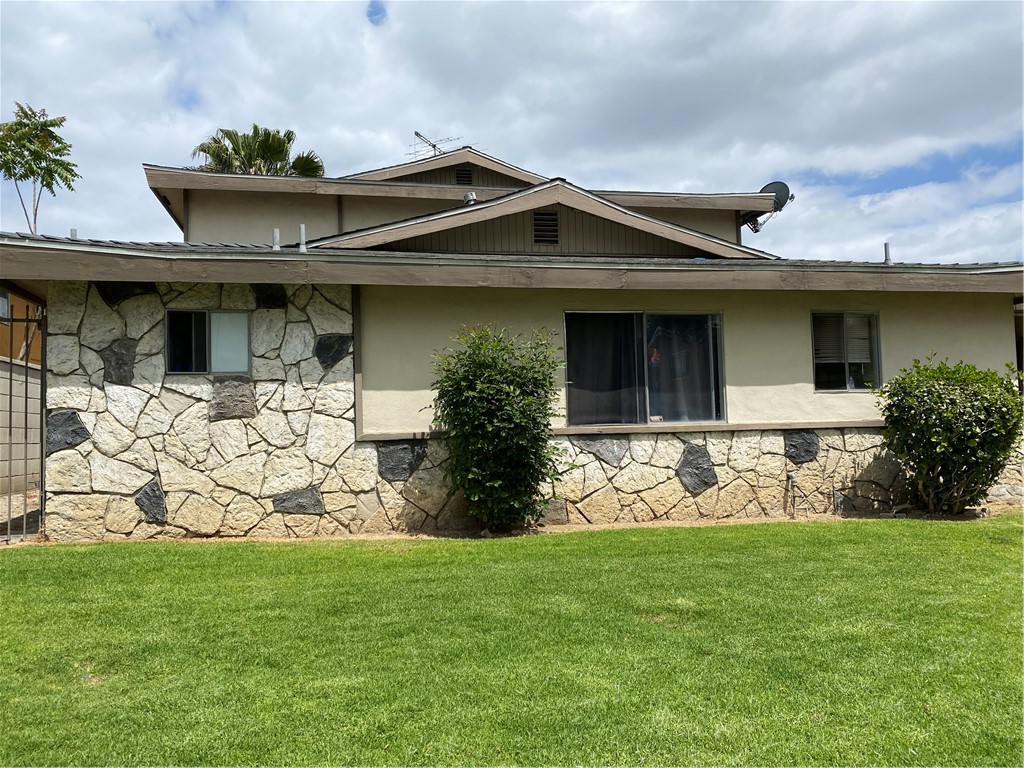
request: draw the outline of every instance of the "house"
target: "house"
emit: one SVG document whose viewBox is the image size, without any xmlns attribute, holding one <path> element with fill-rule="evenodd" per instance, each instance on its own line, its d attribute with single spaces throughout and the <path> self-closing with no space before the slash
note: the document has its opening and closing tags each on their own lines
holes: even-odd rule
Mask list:
<svg viewBox="0 0 1024 768">
<path fill-rule="evenodd" d="M 550 328 L 565 356 L 554 437 L 566 451 L 546 519 L 579 523 L 792 515 L 892 508 L 906 495 L 899 467 L 882 447 L 874 387 L 929 352 L 995 369 L 1015 360 L 1014 303 L 1022 292 L 1022 263 L 954 265 L 829 262 L 781 259 L 742 242 L 743 223 L 774 211 L 771 193 L 699 194 L 586 190 L 560 178 L 545 178 L 467 147 L 434 157 L 339 178 L 314 179 L 225 175 L 146 165 L 148 186 L 183 232 L 183 243 L 134 243 L 9 234 L 0 236 L 0 279 L 46 303 L 45 530 L 55 540 L 200 536 L 302 536 L 449 530 L 467 525 L 463 502 L 444 486 L 444 436 L 432 431 L 431 354 L 445 347 L 460 325 L 491 322 L 515 330 Z M 1020 467 L 1012 467 L 992 493 L 1021 494 Z"/>
</svg>

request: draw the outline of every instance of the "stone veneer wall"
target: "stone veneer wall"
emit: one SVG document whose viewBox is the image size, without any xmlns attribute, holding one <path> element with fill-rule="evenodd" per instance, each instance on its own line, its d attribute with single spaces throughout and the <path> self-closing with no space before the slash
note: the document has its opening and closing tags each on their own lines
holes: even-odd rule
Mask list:
<svg viewBox="0 0 1024 768">
<path fill-rule="evenodd" d="M 349 286 L 69 282 L 51 284 L 48 307 L 46 482 L 46 535 L 59 541 L 201 536 L 337 536 L 365 533 L 454 531 L 470 527 L 461 498 L 449 496 L 444 480 L 445 441 L 355 442 L 351 294 Z M 544 519 L 550 523 L 610 523 L 673 519 L 755 517 L 889 509 L 902 502 L 906 491 L 898 465 L 881 447 L 877 430 L 687 432 L 624 436 L 556 438 L 565 453 Z M 166 309 L 250 310 L 252 376 L 165 375 L 164 318 Z M 1024 486 L 1018 465 L 1010 469 L 993 494 L 1019 498 Z"/>
</svg>

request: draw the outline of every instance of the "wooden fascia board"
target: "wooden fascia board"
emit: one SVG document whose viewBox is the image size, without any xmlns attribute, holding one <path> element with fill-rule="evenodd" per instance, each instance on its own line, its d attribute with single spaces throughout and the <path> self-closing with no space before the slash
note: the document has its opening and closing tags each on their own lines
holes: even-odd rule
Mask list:
<svg viewBox="0 0 1024 768">
<path fill-rule="evenodd" d="M 562 204 L 577 210 L 726 258 L 769 258 L 753 251 L 707 235 L 699 234 L 672 224 L 663 223 L 643 214 L 627 209 L 561 182 L 552 182 L 550 186 L 530 190 L 489 205 L 469 206 L 432 215 L 419 221 L 382 226 L 363 234 L 346 235 L 330 241 L 314 245 L 315 248 L 338 249 L 372 248 L 397 241 L 506 216 L 555 204 Z"/>
<path fill-rule="evenodd" d="M 787 262 L 767 261 L 741 265 L 718 262 L 721 266 L 691 265 L 671 269 L 647 264 L 626 267 L 620 264 L 554 263 L 489 263 L 485 255 L 469 263 L 448 263 L 426 255 L 383 253 L 332 253 L 328 258 L 309 258 L 307 254 L 230 253 L 226 254 L 158 252 L 71 245 L 66 246 L 0 243 L 1 278 L 14 281 L 91 280 L 196 282 L 317 283 L 459 287 L 624 289 L 647 290 L 724 290 L 962 292 L 1019 294 L 1024 269 L 1017 267 L 965 271 L 890 267 L 800 267 Z"/>
<path fill-rule="evenodd" d="M 670 194 L 653 194 L 638 192 L 608 192 L 592 189 L 592 193 L 624 207 L 676 208 L 685 209 L 747 211 L 771 212 L 774 206 L 774 195 L 766 194 L 704 195 Z"/>
</svg>

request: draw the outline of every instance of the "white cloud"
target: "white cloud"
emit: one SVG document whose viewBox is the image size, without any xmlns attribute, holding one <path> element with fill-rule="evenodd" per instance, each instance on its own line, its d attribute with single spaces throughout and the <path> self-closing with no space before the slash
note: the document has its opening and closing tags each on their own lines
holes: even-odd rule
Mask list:
<svg viewBox="0 0 1024 768">
<path fill-rule="evenodd" d="M 894 255 L 930 259 L 1021 258 L 1020 167 L 963 169 L 957 182 L 946 178 L 864 196 L 838 184 L 800 184 L 799 179 L 885 175 L 940 154 L 969 158 L 979 148 L 1019 144 L 1022 118 L 1022 36 L 1019 6 L 1008 3 L 387 3 L 387 20 L 379 27 L 366 21 L 366 3 L 81 3 L 4 3 L 0 31 L 0 109 L 6 119 L 17 99 L 68 117 L 66 132 L 83 177 L 76 192 L 43 202 L 43 230 L 64 234 L 73 225 L 83 236 L 173 240 L 181 235 L 144 185 L 141 162 L 187 165 L 192 147 L 219 127 L 247 127 L 253 122 L 297 131 L 297 148 L 317 150 L 334 176 L 404 160 L 415 129 L 437 138 L 453 136 L 518 165 L 590 187 L 749 192 L 776 178 L 790 180 L 798 198 L 749 243 L 788 256 L 880 258 L 882 240 L 892 240 Z M 5 183 L 0 211 L 3 229 L 25 229 L 16 199 Z"/>
</svg>

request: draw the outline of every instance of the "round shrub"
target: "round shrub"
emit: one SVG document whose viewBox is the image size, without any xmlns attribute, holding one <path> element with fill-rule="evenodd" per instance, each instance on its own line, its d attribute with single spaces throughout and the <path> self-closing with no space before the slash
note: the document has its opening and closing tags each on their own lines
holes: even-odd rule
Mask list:
<svg viewBox="0 0 1024 768">
<path fill-rule="evenodd" d="M 1019 388 L 1020 376 L 1010 366 L 1004 374 L 961 362 L 951 366 L 945 362 L 935 363 L 930 359 L 924 363 L 918 360 L 884 385 L 880 393 L 881 407 L 885 422 L 884 436 L 887 446 L 903 463 L 908 473 L 914 501 L 932 513 L 957 513 L 983 500 L 1013 454 L 1021 434 L 1023 404 Z"/>
<path fill-rule="evenodd" d="M 453 489 L 460 490 L 468 501 L 468 513 L 492 529 L 505 530 L 538 518 L 541 512 L 542 483 L 555 475 L 554 459 L 556 452 L 550 442 L 553 405 L 557 393 L 555 374 L 560 365 L 549 332 L 538 332 L 528 335 L 511 335 L 506 331 L 486 326 L 463 328 L 453 340 L 458 346 L 434 354 L 435 425 L 447 430 L 447 441 L 450 457 L 446 470 Z"/>
</svg>

